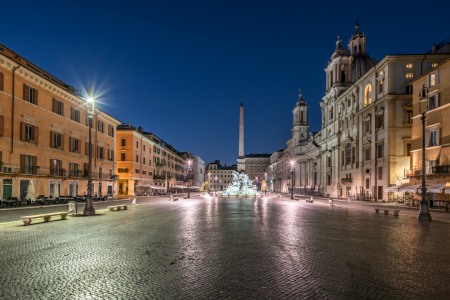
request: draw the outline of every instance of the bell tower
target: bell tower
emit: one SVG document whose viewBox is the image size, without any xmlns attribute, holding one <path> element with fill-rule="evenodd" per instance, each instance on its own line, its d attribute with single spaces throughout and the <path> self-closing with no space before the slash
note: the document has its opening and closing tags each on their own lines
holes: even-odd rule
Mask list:
<svg viewBox="0 0 450 300">
<path fill-rule="evenodd" d="M 293 111 L 293 138 L 294 146 L 308 141 L 308 131 L 309 127 L 308 120 L 308 107 L 302 96 L 301 90 L 299 90 L 299 98 Z"/>
</svg>

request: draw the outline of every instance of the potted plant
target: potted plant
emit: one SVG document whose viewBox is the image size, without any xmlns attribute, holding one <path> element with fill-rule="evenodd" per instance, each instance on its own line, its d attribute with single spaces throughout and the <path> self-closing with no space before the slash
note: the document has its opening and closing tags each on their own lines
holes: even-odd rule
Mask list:
<svg viewBox="0 0 450 300">
<path fill-rule="evenodd" d="M 82 177 L 83 173 L 83 171 L 81 170 L 77 170 L 77 175 L 78 177 Z"/>
<path fill-rule="evenodd" d="M 41 166 L 33 166 L 32 168 L 33 170 L 33 174 L 36 174 L 37 172 L 38 169 L 39 171 L 40 167 Z"/>
<path fill-rule="evenodd" d="M 66 169 L 62 168 L 64 169 L 61 169 L 62 176 L 67 176 Z"/>
</svg>

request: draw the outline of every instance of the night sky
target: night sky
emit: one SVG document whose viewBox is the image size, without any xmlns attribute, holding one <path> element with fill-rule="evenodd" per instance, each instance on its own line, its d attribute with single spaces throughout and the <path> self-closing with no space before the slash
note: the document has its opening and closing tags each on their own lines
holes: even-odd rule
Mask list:
<svg viewBox="0 0 450 300">
<path fill-rule="evenodd" d="M 235 164 L 238 154 L 239 107 L 242 98 L 245 109 L 245 153 L 271 153 L 284 147 L 291 136 L 292 112 L 298 98 L 298 89 L 302 89 L 303 95 L 309 106 L 310 131 L 320 131 L 320 103 L 325 91 L 325 68 L 334 50 L 338 30 L 345 47 L 354 30 L 355 22 L 359 17 L 360 31 L 365 33 L 368 39 L 367 50 L 370 56 L 380 60 L 387 54 L 423 53 L 450 35 L 447 1 L 433 1 L 432 7 L 426 2 L 349 2 L 337 7 L 337 1 L 181 1 L 3 1 L 0 24 L 2 28 L 1 43 L 68 84 L 82 91 L 91 83 L 101 102 L 101 109 L 120 120 L 153 132 L 180 151 L 188 151 L 200 156 L 206 164 L 218 159 L 227 164 Z"/>
</svg>

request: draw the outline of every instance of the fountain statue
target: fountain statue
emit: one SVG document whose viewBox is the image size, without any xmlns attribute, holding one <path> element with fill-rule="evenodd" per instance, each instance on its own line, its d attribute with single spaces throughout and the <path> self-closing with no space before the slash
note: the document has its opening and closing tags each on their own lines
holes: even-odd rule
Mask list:
<svg viewBox="0 0 450 300">
<path fill-rule="evenodd" d="M 256 187 L 245 173 L 239 173 L 235 171 L 232 171 L 233 179 L 226 190 L 224 191 L 222 195 L 256 195 L 257 193 L 257 189 Z"/>
</svg>

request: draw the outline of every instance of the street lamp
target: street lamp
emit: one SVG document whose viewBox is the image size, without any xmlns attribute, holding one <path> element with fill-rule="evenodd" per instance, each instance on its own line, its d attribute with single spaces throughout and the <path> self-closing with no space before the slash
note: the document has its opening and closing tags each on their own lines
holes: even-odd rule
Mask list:
<svg viewBox="0 0 450 300">
<path fill-rule="evenodd" d="M 265 187 L 265 194 L 267 194 L 267 173 L 264 173 Z"/>
<path fill-rule="evenodd" d="M 294 200 L 293 192 L 294 184 L 294 177 L 295 171 L 294 167 L 295 165 L 295 161 L 293 160 L 290 161 L 291 169 L 291 200 Z"/>
<path fill-rule="evenodd" d="M 422 192 L 420 204 L 420 210 L 418 216 L 418 220 L 427 221 L 431 221 L 432 219 L 429 210 L 428 201 L 426 198 L 426 175 L 425 152 L 425 138 L 426 118 L 425 113 L 426 115 L 426 109 L 423 113 L 421 110 L 422 102 L 426 102 L 428 99 L 428 89 L 424 84 L 419 94 L 419 113 L 423 116 L 421 117 L 422 123 L 422 186 L 421 190 Z"/>
<path fill-rule="evenodd" d="M 214 185 L 214 196 L 215 198 L 216 190 L 216 185 Z M 215 176 L 215 182 L 214 182 L 215 184 L 217 180 L 217 176 Z"/>
<path fill-rule="evenodd" d="M 86 204 L 84 210 L 83 215 L 88 216 L 95 215 L 95 210 L 93 200 L 93 193 L 92 170 L 92 149 L 91 132 L 93 119 L 93 115 L 95 107 L 95 102 L 92 96 L 92 90 L 90 86 L 87 91 L 89 97 L 86 101 L 87 111 L 88 115 L 89 139 L 88 148 L 89 146 L 88 153 L 89 158 L 88 169 L 88 182 L 87 189 Z"/>
<path fill-rule="evenodd" d="M 188 191 L 187 198 L 190 198 L 190 189 L 189 182 L 189 178 L 191 171 L 191 164 L 192 162 L 189 158 L 188 163 L 189 168 L 188 173 Z"/>
</svg>

